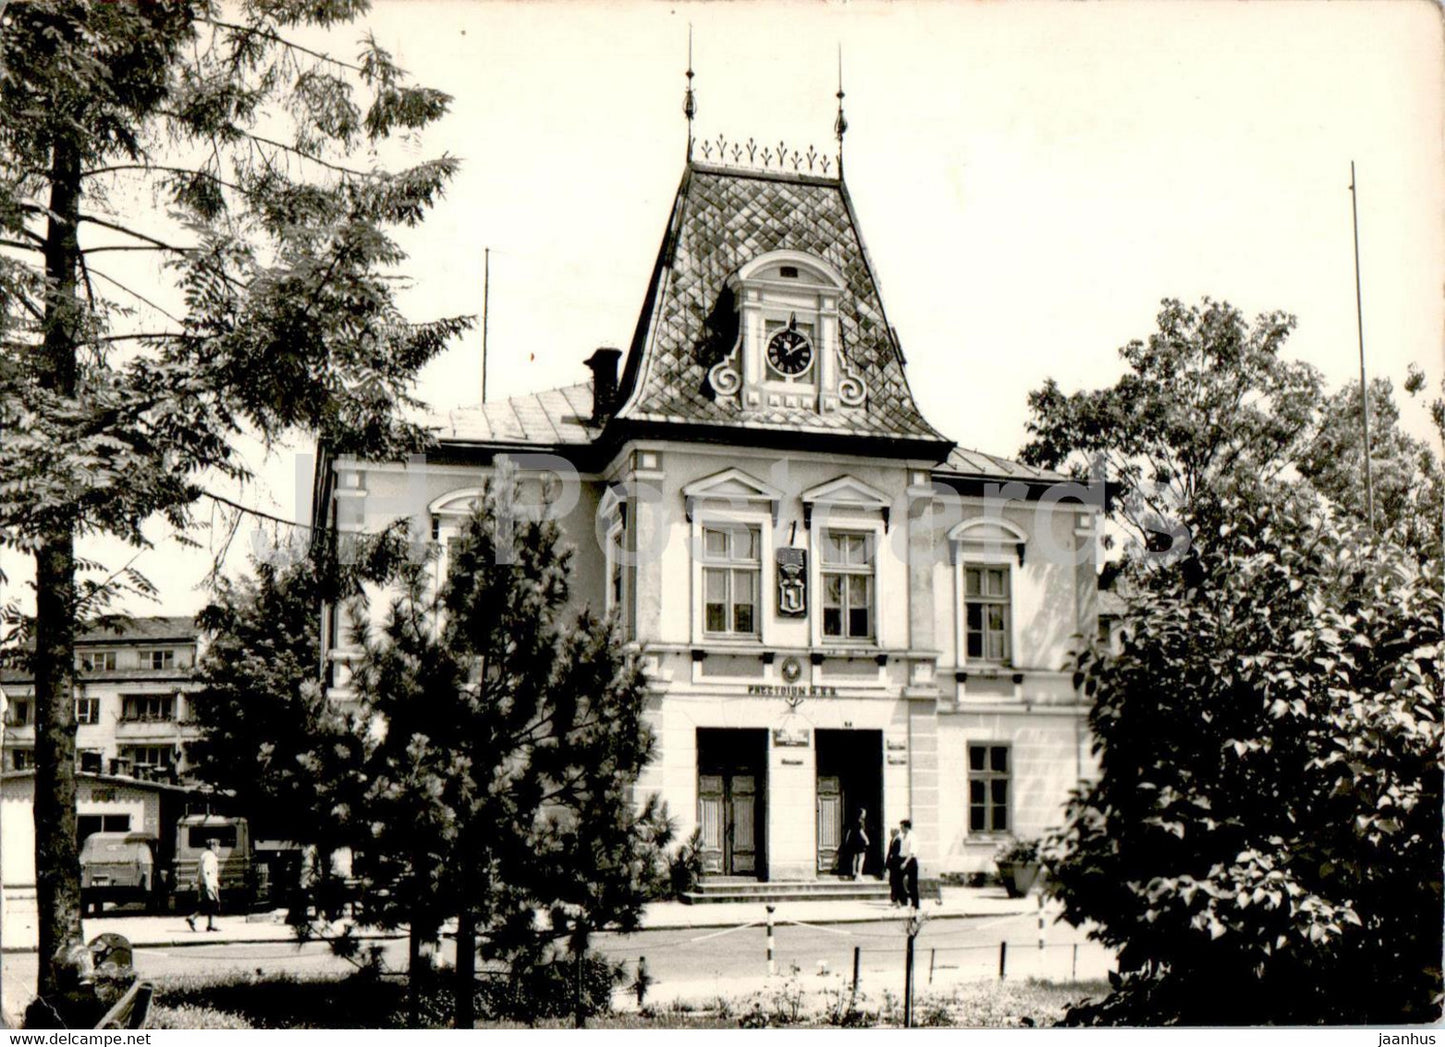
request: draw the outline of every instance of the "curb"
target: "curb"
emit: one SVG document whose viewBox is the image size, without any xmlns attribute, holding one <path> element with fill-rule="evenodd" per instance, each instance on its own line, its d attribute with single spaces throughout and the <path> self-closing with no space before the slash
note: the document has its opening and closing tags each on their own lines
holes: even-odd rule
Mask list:
<svg viewBox="0 0 1445 1047">
<path fill-rule="evenodd" d="M 672 923 L 660 925 L 647 925 L 639 928 L 639 933 L 654 931 L 723 928 L 744 926 L 744 921 L 714 919 L 703 922 Z M 795 923 L 825 925 L 871 923 L 889 923 L 901 918 L 901 914 L 879 915 L 843 916 L 811 920 L 800 920 Z M 974 919 L 1026 915 L 1034 910 L 1021 909 L 1008 911 L 988 912 L 949 912 L 933 913 L 923 910 L 927 921 L 946 919 Z M 779 920 L 778 923 L 791 922 Z"/>
<path fill-rule="evenodd" d="M 182 948 L 214 946 L 271 944 L 293 945 L 304 944 L 295 938 L 235 938 L 213 939 L 188 937 L 169 940 L 153 940 L 131 941 L 132 949 Z M 352 938 L 363 941 L 394 940 L 404 939 L 407 935 L 388 932 L 355 933 Z M 0 950 L 0 955 L 36 955 L 37 948 L 6 947 Z M 323 942 L 322 938 L 310 938 L 307 942 Z"/>
<path fill-rule="evenodd" d="M 134 949 L 177 948 L 236 945 L 281 944 L 302 945 L 295 937 L 200 939 L 188 936 L 169 940 L 138 940 L 131 943 Z M 676 930 L 687 930 L 741 927 L 746 924 L 735 919 L 703 918 L 697 922 L 671 923 L 639 927 L 635 934 Z M 889 923 L 900 919 L 900 915 L 868 914 L 843 916 L 807 921 L 778 921 L 784 923 L 829 925 L 875 923 Z M 926 921 L 1021 916 L 1033 911 L 1028 909 L 989 912 L 952 912 L 930 913 L 924 910 Z M 402 940 L 407 936 L 401 933 L 376 931 L 354 933 L 354 939 L 364 941 L 381 941 Z M 0 950 L 0 955 L 35 955 L 36 948 L 7 947 Z M 453 937 L 453 932 L 443 932 L 443 937 Z M 324 941 L 318 937 L 307 941 Z"/>
</svg>

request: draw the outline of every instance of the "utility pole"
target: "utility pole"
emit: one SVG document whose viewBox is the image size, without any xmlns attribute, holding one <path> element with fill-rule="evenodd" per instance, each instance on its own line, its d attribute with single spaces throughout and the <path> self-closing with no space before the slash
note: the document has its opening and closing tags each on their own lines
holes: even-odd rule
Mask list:
<svg viewBox="0 0 1445 1047">
<path fill-rule="evenodd" d="M 489 315 L 489 257 L 490 251 L 489 247 L 484 249 L 484 289 L 482 319 L 481 383 L 481 399 L 483 403 L 486 399 L 487 372 L 488 323 Z"/>
<path fill-rule="evenodd" d="M 1364 448 L 1365 492 L 1369 529 L 1374 532 L 1374 507 L 1369 422 L 1369 402 L 1364 353 L 1357 203 L 1357 192 L 1354 160 L 1351 164 L 1351 180 L 1349 188 L 1351 194 L 1357 313 L 1357 323 L 1362 401 L 1362 421 Z"/>
</svg>

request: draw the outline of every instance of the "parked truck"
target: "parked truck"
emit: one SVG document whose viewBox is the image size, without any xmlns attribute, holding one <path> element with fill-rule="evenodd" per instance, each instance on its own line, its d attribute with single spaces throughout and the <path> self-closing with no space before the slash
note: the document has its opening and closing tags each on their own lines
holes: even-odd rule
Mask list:
<svg viewBox="0 0 1445 1047">
<path fill-rule="evenodd" d="M 166 894 L 157 857 L 159 840 L 143 833 L 121 832 L 97 832 L 86 837 L 80 852 L 82 911 L 99 915 L 105 903 L 142 903 L 148 912 L 158 911 L 163 905 Z"/>
<path fill-rule="evenodd" d="M 196 882 L 200 855 L 212 840 L 216 841 L 219 864 L 221 906 L 230 909 L 248 909 L 269 901 L 268 865 L 255 861 L 248 819 L 210 814 L 191 814 L 181 818 L 177 824 L 171 877 L 172 893 L 178 911 L 195 906 L 197 891 Z"/>
</svg>

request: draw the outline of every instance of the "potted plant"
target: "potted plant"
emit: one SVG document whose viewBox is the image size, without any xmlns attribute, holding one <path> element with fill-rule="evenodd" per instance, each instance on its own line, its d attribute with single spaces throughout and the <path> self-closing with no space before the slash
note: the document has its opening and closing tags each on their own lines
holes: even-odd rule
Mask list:
<svg viewBox="0 0 1445 1047">
<path fill-rule="evenodd" d="M 1017 838 L 1002 847 L 994 857 L 1001 882 L 1010 898 L 1019 898 L 1025 896 L 1037 881 L 1041 870 L 1040 845 L 1037 838 Z"/>
</svg>

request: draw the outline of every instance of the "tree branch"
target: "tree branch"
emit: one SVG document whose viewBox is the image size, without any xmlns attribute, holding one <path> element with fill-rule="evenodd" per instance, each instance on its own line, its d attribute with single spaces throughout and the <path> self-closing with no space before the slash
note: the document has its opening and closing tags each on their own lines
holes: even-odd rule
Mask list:
<svg viewBox="0 0 1445 1047">
<path fill-rule="evenodd" d="M 362 72 L 361 67 L 324 53 L 307 48 L 268 30 L 250 26 L 245 26 L 209 18 L 200 18 L 196 21 L 215 27 L 248 34 L 270 40 L 291 50 L 303 53 L 322 61 L 328 62 L 356 72 Z"/>
<path fill-rule="evenodd" d="M 178 324 L 184 325 L 184 321 L 167 310 L 133 289 L 112 277 L 98 270 L 93 270 L 95 276 L 101 277 L 145 304 L 155 309 L 169 319 Z"/>
<path fill-rule="evenodd" d="M 334 171 L 360 178 L 370 179 L 375 177 L 375 172 L 368 172 L 334 163 L 296 147 L 248 131 L 244 132 L 245 136 L 258 142 L 277 148 Z"/>
<path fill-rule="evenodd" d="M 245 192 L 244 188 L 238 184 L 226 180 L 213 173 L 202 168 L 189 168 L 164 165 L 138 164 L 118 164 L 100 167 L 84 172 L 82 177 L 90 177 L 117 172 L 128 171 L 162 172 L 182 175 L 203 177 L 238 192 Z"/>
<path fill-rule="evenodd" d="M 181 254 L 188 253 L 195 249 L 191 247 L 179 247 L 121 225 L 107 221 L 91 215 L 82 215 L 79 220 L 83 222 L 93 224 L 116 231 L 155 246 L 155 247 Z M 99 249 L 87 249 L 92 252 Z"/>
<path fill-rule="evenodd" d="M 128 334 L 97 336 L 88 340 L 96 342 L 116 342 L 132 340 L 159 339 L 163 338 L 182 339 L 194 336 L 182 332 L 143 332 Z"/>
<path fill-rule="evenodd" d="M 228 498 L 207 490 L 201 489 L 201 495 L 213 501 L 259 518 L 288 526 L 310 530 L 318 530 L 311 525 L 299 523 L 247 506 Z"/>
</svg>

